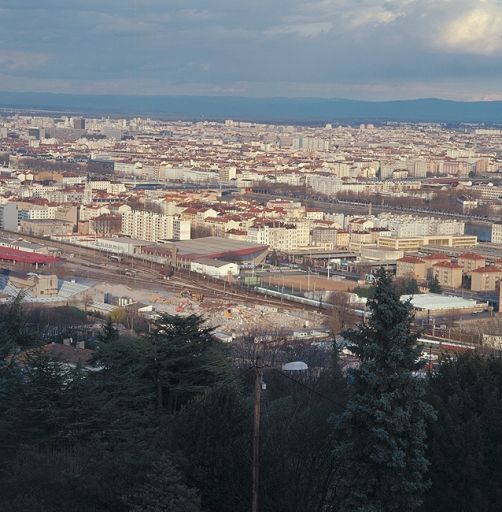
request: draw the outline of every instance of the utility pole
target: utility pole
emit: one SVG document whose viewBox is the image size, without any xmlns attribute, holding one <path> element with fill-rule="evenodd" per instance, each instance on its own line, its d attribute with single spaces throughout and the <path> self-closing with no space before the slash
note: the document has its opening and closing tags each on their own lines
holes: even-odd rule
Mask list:
<svg viewBox="0 0 502 512">
<path fill-rule="evenodd" d="M 254 415 L 253 438 L 253 450 L 252 473 L 252 512 L 258 512 L 259 482 L 259 458 L 260 436 L 261 399 L 262 380 L 263 370 L 263 362 L 261 356 L 257 356 L 255 362 L 255 379 L 254 402 Z"/>
</svg>

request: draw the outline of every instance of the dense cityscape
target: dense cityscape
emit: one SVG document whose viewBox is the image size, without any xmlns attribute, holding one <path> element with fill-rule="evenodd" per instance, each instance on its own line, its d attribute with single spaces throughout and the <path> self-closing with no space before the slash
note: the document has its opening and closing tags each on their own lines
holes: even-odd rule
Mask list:
<svg viewBox="0 0 502 512">
<path fill-rule="evenodd" d="M 2 26 L 0 63 L 0 512 L 502 512 L 502 4 L 500 0 L 296 0 L 280 1 L 127 0 L 0 1 Z"/>
</svg>

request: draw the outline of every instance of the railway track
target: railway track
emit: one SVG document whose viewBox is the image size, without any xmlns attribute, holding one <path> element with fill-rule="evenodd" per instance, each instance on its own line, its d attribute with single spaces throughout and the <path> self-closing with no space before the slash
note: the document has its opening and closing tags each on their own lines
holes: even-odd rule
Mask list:
<svg viewBox="0 0 502 512">
<path fill-rule="evenodd" d="M 215 280 L 208 281 L 197 275 L 193 275 L 187 271 L 177 270 L 169 281 L 159 279 L 159 264 L 138 258 L 129 257 L 122 263 L 118 263 L 111 266 L 108 254 L 93 248 L 85 247 L 51 239 L 16 233 L 19 236 L 26 240 L 46 245 L 62 251 L 62 260 L 66 266 L 67 272 L 75 278 L 83 277 L 100 281 L 106 281 L 116 284 L 139 285 L 152 286 L 152 281 L 158 280 L 157 284 L 170 291 L 178 293 L 185 289 L 201 291 L 207 296 L 223 299 L 242 301 L 246 303 L 270 305 L 287 309 L 298 309 L 299 304 L 285 299 L 279 299 L 250 291 L 244 292 L 242 288 Z M 126 276 L 122 273 L 117 273 L 117 269 L 122 270 L 126 265 L 136 272 L 136 276 Z M 300 306 L 309 310 L 317 310 L 318 308 L 305 304 Z"/>
</svg>

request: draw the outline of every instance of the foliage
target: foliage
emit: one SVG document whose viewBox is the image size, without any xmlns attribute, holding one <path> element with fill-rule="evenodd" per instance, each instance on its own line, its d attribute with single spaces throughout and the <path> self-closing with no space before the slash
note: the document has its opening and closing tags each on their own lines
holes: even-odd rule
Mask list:
<svg viewBox="0 0 502 512">
<path fill-rule="evenodd" d="M 430 475 L 432 482 L 431 490 L 425 496 L 424 512 L 436 512 L 482 510 L 486 512 L 494 512 L 502 509 L 502 439 L 500 433 L 502 429 L 502 359 L 470 354 L 465 354 L 453 359 L 446 360 L 430 378 L 428 396 L 429 400 L 438 412 L 438 420 L 430 425 L 430 444 L 428 456 L 431 462 Z"/>
<path fill-rule="evenodd" d="M 160 461 L 153 464 L 151 470 L 146 477 L 145 482 L 125 497 L 124 501 L 128 505 L 130 512 L 198 512 L 201 510 L 200 505 L 200 500 L 195 489 L 188 487 L 183 481 L 182 475 L 169 458 L 164 456 Z"/>
<path fill-rule="evenodd" d="M 360 298 L 361 297 L 369 299 L 373 299 L 374 295 L 374 287 L 362 287 L 358 286 L 354 288 L 353 292 L 357 294 Z"/>
<path fill-rule="evenodd" d="M 424 388 L 422 380 L 413 375 L 421 366 L 417 363 L 421 348 L 417 345 L 417 335 L 411 332 L 412 317 L 410 304 L 401 302 L 392 285 L 391 277 L 382 269 L 378 272 L 374 298 L 369 302 L 370 316 L 368 322 L 357 329 L 346 332 L 345 336 L 351 344 L 351 350 L 360 359 L 360 367 L 352 372 L 352 395 L 344 412 L 334 420 L 336 434 L 334 455 L 337 477 L 333 492 L 333 500 L 336 512 L 413 511 L 420 506 L 423 493 L 427 487 L 426 473 L 428 465 L 425 455 L 425 423 L 432 413 L 431 407 L 423 400 Z"/>
<path fill-rule="evenodd" d="M 398 296 L 405 295 L 411 295 L 419 293 L 419 287 L 416 278 L 396 278 L 394 281 L 394 287 Z"/>
<path fill-rule="evenodd" d="M 428 285 L 430 293 L 434 293 L 438 294 L 442 293 L 442 288 L 438 279 L 437 276 L 432 276 L 428 281 Z"/>
<path fill-rule="evenodd" d="M 117 328 L 115 328 L 112 318 L 109 316 L 106 323 L 102 327 L 102 331 L 98 334 L 97 339 L 100 343 L 111 343 L 118 340 L 119 336 L 119 332 Z"/>
<path fill-rule="evenodd" d="M 35 342 L 26 321 L 26 317 L 23 305 L 23 295 L 20 293 L 5 306 L 0 318 L 0 371 L 3 365 L 8 365 L 12 363 L 12 358 L 21 350 L 33 346 Z"/>
<path fill-rule="evenodd" d="M 400 303 L 389 277 L 380 272 L 367 324 L 345 334 L 362 365 L 346 377 L 341 371 L 336 349 L 284 341 L 260 348 L 252 341 L 246 347 L 233 347 L 229 355 L 198 316 L 178 317 L 162 315 L 149 333 L 133 338 L 118 337 L 111 322 L 103 329 L 104 339 L 96 348 L 93 369 L 70 366 L 54 359 L 42 348 L 34 347 L 21 301 L 10 303 L 1 316 L 0 346 L 4 353 L 0 374 L 0 509 L 12 512 L 140 512 L 248 512 L 251 487 L 252 394 L 255 372 L 250 365 L 258 347 L 266 365 L 277 367 L 285 361 L 302 360 L 308 363 L 309 371 L 287 375 L 267 367 L 264 378 L 267 388 L 262 393 L 260 510 L 264 512 L 361 512 L 414 511 L 425 497 L 424 512 L 483 510 L 489 512 L 501 510 L 502 482 L 502 366 L 501 359 L 468 355 L 446 361 L 427 379 L 417 378 L 419 346 L 410 330 L 411 314 L 409 304 Z M 435 423 L 421 393 L 426 387 L 428 401 L 439 413 Z M 427 493 L 427 457 L 430 461 L 432 488 Z M 426 420 L 431 443 L 425 453 Z"/>
</svg>

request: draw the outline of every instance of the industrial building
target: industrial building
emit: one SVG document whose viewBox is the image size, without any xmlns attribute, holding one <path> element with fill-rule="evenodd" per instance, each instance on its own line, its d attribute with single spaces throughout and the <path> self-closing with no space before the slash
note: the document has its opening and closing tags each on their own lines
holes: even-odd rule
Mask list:
<svg viewBox="0 0 502 512">
<path fill-rule="evenodd" d="M 236 263 L 212 259 L 203 258 L 198 260 L 192 261 L 190 267 L 191 271 L 206 275 L 211 277 L 222 278 L 226 278 L 230 276 L 238 276 L 240 269 Z"/>
<path fill-rule="evenodd" d="M 215 259 L 238 263 L 257 265 L 263 262 L 268 251 L 268 246 L 233 239 L 214 237 L 205 237 L 192 240 L 176 241 L 164 244 L 166 248 L 171 247 L 176 248 L 176 266 L 180 268 L 191 269 L 191 261 L 197 261 L 203 259 Z"/>
<path fill-rule="evenodd" d="M 447 296 L 439 294 L 429 293 L 424 294 L 406 295 L 401 296 L 401 301 L 405 302 L 409 300 L 418 318 L 426 316 L 432 316 L 432 317 L 474 313 L 483 311 L 489 308 L 488 303 L 478 302 L 476 300 L 453 296 Z"/>
</svg>

